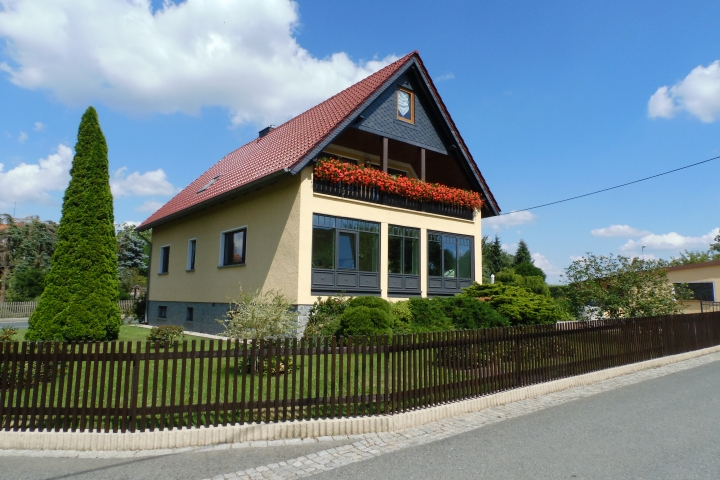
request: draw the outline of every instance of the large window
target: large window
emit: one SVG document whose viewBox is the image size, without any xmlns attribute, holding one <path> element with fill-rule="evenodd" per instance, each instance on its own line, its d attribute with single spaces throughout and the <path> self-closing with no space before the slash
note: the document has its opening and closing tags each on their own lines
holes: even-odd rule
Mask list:
<svg viewBox="0 0 720 480">
<path fill-rule="evenodd" d="M 221 266 L 227 266 L 244 265 L 246 262 L 246 248 L 247 228 L 240 228 L 234 230 L 226 231 L 221 233 Z"/>
<path fill-rule="evenodd" d="M 312 283 L 313 290 L 339 291 L 377 291 L 379 287 L 379 223 L 323 215 L 313 214 L 313 225 L 312 250 L 311 256 L 313 272 Z"/>
<path fill-rule="evenodd" d="M 691 283 L 676 283 L 675 285 L 676 287 L 681 286 L 687 287 L 689 289 L 692 296 L 691 300 L 710 301 L 715 301 L 714 286 L 714 282 L 693 282 Z"/>
<path fill-rule="evenodd" d="M 390 225 L 388 233 L 388 266 L 389 282 L 388 287 L 390 293 L 420 293 L 419 275 L 420 267 L 420 229 Z"/>
<path fill-rule="evenodd" d="M 169 265 L 170 245 L 160 247 L 160 260 L 159 269 L 158 273 L 163 274 L 167 274 L 169 271 Z"/>
<path fill-rule="evenodd" d="M 428 232 L 428 260 L 429 292 L 442 293 L 452 293 L 470 285 L 473 279 L 472 243 L 473 239 L 469 237 L 436 232 Z"/>
</svg>

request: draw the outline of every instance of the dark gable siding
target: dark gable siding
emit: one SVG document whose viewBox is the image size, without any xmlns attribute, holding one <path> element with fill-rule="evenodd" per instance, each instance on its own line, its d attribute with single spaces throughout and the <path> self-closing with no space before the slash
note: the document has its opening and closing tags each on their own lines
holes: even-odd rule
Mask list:
<svg viewBox="0 0 720 480">
<path fill-rule="evenodd" d="M 429 104 L 430 99 L 423 98 L 420 89 L 415 87 L 415 82 L 406 74 L 398 78 L 396 82 L 388 88 L 361 114 L 365 118 L 360 122 L 354 125 L 355 128 L 407 143 L 447 155 L 447 150 L 424 106 Z M 415 107 L 415 124 L 410 124 L 396 118 L 396 92 L 399 85 L 414 91 Z"/>
</svg>

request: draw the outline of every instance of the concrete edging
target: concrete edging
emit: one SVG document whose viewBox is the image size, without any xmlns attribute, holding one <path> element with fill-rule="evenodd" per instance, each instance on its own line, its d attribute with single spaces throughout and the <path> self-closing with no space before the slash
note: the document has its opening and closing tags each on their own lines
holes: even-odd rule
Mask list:
<svg viewBox="0 0 720 480">
<path fill-rule="evenodd" d="M 265 441 L 392 432 L 419 426 L 446 418 L 544 395 L 690 359 L 720 351 L 720 345 L 700 350 L 655 359 L 520 388 L 485 396 L 398 414 L 367 417 L 310 420 L 270 423 L 239 424 L 215 427 L 182 428 L 169 430 L 126 433 L 94 431 L 82 432 L 28 431 L 22 432 L 0 431 L 0 449 L 25 450 L 125 451 L 184 448 L 257 441 Z"/>
</svg>

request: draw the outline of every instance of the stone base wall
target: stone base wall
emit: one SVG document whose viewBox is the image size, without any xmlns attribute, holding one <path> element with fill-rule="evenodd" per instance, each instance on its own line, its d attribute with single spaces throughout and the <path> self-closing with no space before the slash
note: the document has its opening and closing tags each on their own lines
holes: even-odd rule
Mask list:
<svg viewBox="0 0 720 480">
<path fill-rule="evenodd" d="M 181 302 L 159 301 L 148 301 L 148 324 L 153 326 L 166 325 L 175 325 L 182 326 L 184 330 L 217 335 L 223 332 L 223 327 L 217 320 L 222 319 L 230 307 L 229 303 Z M 298 337 L 302 336 L 308 321 L 311 305 L 298 305 L 294 307 L 297 314 L 297 326 L 296 333 Z M 193 309 L 193 321 L 188 321 L 188 307 Z M 160 318 L 160 307 L 166 307 L 166 313 L 165 318 Z"/>
</svg>

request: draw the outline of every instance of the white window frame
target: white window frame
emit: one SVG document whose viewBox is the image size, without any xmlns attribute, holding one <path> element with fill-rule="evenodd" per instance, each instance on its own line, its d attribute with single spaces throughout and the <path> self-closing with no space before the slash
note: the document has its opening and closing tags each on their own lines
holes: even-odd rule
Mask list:
<svg viewBox="0 0 720 480">
<path fill-rule="evenodd" d="M 237 267 L 243 266 L 247 264 L 247 258 L 244 259 L 244 263 L 240 264 L 232 264 L 226 265 L 224 264 L 225 242 L 225 234 L 245 229 L 245 236 L 244 240 L 245 244 L 245 257 L 247 257 L 247 245 L 248 231 L 249 229 L 247 225 L 236 227 L 224 230 L 220 232 L 220 245 L 218 261 L 218 268 Z"/>
<path fill-rule="evenodd" d="M 167 265 L 165 265 L 167 271 L 163 271 L 163 262 L 164 258 L 163 251 L 166 247 L 169 251 L 171 245 L 167 244 L 160 247 L 158 274 L 164 275 L 169 273 L 169 263 L 170 259 L 169 256 L 169 252 L 168 254 L 168 258 Z"/>
<path fill-rule="evenodd" d="M 194 265 L 191 264 L 196 261 L 197 245 L 197 238 L 192 238 L 188 240 L 188 249 L 187 254 L 186 271 L 191 272 L 195 270 Z M 194 249 L 191 250 L 191 246 L 194 241 Z M 194 258 L 191 258 L 191 252 Z"/>
</svg>

